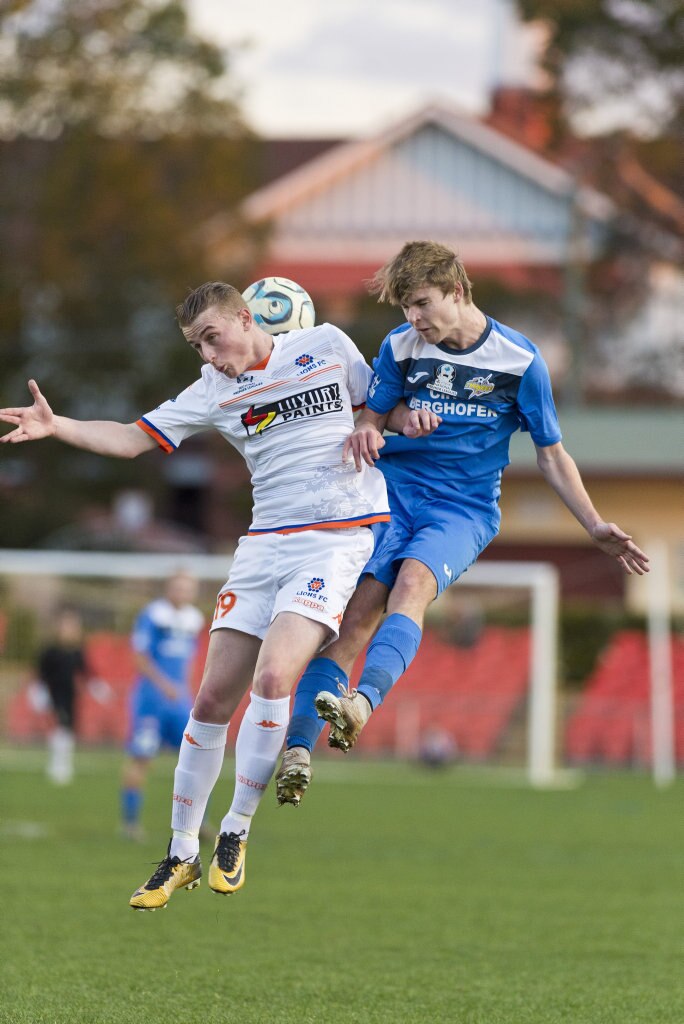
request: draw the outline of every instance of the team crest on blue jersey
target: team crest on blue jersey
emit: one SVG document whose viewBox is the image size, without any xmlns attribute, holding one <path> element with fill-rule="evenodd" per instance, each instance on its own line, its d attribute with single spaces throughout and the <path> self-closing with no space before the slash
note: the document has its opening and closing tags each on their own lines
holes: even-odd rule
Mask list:
<svg viewBox="0 0 684 1024">
<path fill-rule="evenodd" d="M 491 373 L 486 377 L 481 375 L 472 378 L 467 381 L 464 386 L 465 390 L 470 392 L 468 398 L 481 397 L 490 394 L 494 389 L 495 385 L 491 380 Z"/>
<path fill-rule="evenodd" d="M 434 392 L 449 395 L 453 397 L 457 397 L 458 393 L 455 386 L 455 378 L 456 374 L 455 367 L 450 363 L 445 363 L 438 366 L 436 370 L 434 379 L 426 385 L 430 393 Z"/>
</svg>

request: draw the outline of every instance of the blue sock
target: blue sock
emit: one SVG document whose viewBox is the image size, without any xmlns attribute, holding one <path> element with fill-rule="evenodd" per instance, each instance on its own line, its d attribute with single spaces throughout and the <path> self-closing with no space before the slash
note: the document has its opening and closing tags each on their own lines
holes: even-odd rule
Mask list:
<svg viewBox="0 0 684 1024">
<path fill-rule="evenodd" d="M 326 658 L 316 658 L 310 662 L 300 680 L 296 691 L 286 739 L 286 747 L 301 746 L 312 751 L 326 723 L 323 719 L 319 718 L 314 705 L 314 700 L 319 691 L 326 690 L 338 695 L 338 682 L 348 686 L 348 676 L 333 660 Z"/>
<path fill-rule="evenodd" d="M 406 670 L 417 653 L 422 637 L 422 631 L 412 619 L 400 613 L 393 613 L 388 616 L 376 634 L 368 648 L 365 664 L 357 689 L 366 697 L 374 710 L 382 703 L 385 697 L 397 680 Z"/>
<path fill-rule="evenodd" d="M 126 788 L 121 791 L 121 807 L 123 820 L 127 824 L 137 824 L 140 815 L 140 811 L 142 803 L 142 793 L 139 789 Z"/>
</svg>

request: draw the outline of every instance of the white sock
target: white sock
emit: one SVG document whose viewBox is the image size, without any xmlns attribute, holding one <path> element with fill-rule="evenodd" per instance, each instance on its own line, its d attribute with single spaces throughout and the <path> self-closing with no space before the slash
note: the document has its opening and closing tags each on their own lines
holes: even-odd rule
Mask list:
<svg viewBox="0 0 684 1024">
<path fill-rule="evenodd" d="M 250 703 L 243 717 L 236 744 L 236 777 L 234 797 L 230 810 L 221 822 L 220 831 L 240 833 L 244 830 L 243 840 L 248 836 L 252 817 L 275 770 L 278 756 L 282 747 L 289 718 L 290 698 L 286 697 L 276 700 L 267 700 L 252 693 Z"/>
<path fill-rule="evenodd" d="M 74 772 L 73 765 L 74 743 L 74 735 L 71 730 L 63 726 L 59 726 L 49 735 L 48 744 L 50 755 L 47 770 L 48 777 L 55 783 L 59 785 L 69 784 L 72 780 Z"/>
<path fill-rule="evenodd" d="M 228 724 L 199 723 L 190 715 L 180 749 L 178 763 L 175 771 L 172 816 L 172 827 L 173 835 L 170 848 L 170 856 L 177 856 L 184 860 L 199 852 L 199 831 L 210 795 L 220 773 L 224 757 Z"/>
</svg>

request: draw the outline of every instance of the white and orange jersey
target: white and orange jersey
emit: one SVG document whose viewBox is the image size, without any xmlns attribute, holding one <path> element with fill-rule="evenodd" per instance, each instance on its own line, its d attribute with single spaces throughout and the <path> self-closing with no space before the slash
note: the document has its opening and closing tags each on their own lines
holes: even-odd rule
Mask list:
<svg viewBox="0 0 684 1024">
<path fill-rule="evenodd" d="M 309 529 L 355 527 L 390 520 L 384 478 L 378 469 L 364 465 L 358 474 L 352 461 L 342 463 L 342 444 L 353 429 L 353 409 L 364 404 L 372 371 L 350 338 L 333 325 L 325 324 L 276 336 L 270 358 L 233 379 L 205 364 L 200 379 L 180 394 L 137 420 L 139 426 L 154 438 L 165 451 L 173 452 L 185 438 L 212 427 L 242 454 L 251 472 L 254 506 L 250 534 L 296 532 Z"/>
</svg>

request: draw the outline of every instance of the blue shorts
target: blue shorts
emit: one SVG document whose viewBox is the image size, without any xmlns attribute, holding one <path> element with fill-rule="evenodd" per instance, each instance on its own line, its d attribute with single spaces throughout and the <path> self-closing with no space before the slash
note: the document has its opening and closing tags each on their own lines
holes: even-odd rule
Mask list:
<svg viewBox="0 0 684 1024">
<path fill-rule="evenodd" d="M 477 558 L 498 533 L 500 518 L 499 507 L 480 506 L 446 498 L 433 491 L 427 492 L 421 489 L 409 490 L 404 483 L 399 489 L 387 478 L 387 489 L 392 517 L 391 521 L 377 541 L 374 552 L 365 567 L 362 575 L 372 575 L 391 589 L 394 585 L 403 559 L 412 558 L 425 564 L 435 576 L 438 595 L 458 578 Z"/>
<path fill-rule="evenodd" d="M 131 703 L 131 722 L 126 750 L 133 757 L 147 759 L 156 756 L 161 746 L 165 745 L 175 748 L 180 746 L 193 703 L 190 697 L 183 692 L 177 701 L 170 701 L 161 695 L 157 697 L 150 694 L 148 686 L 135 687 Z"/>
</svg>

